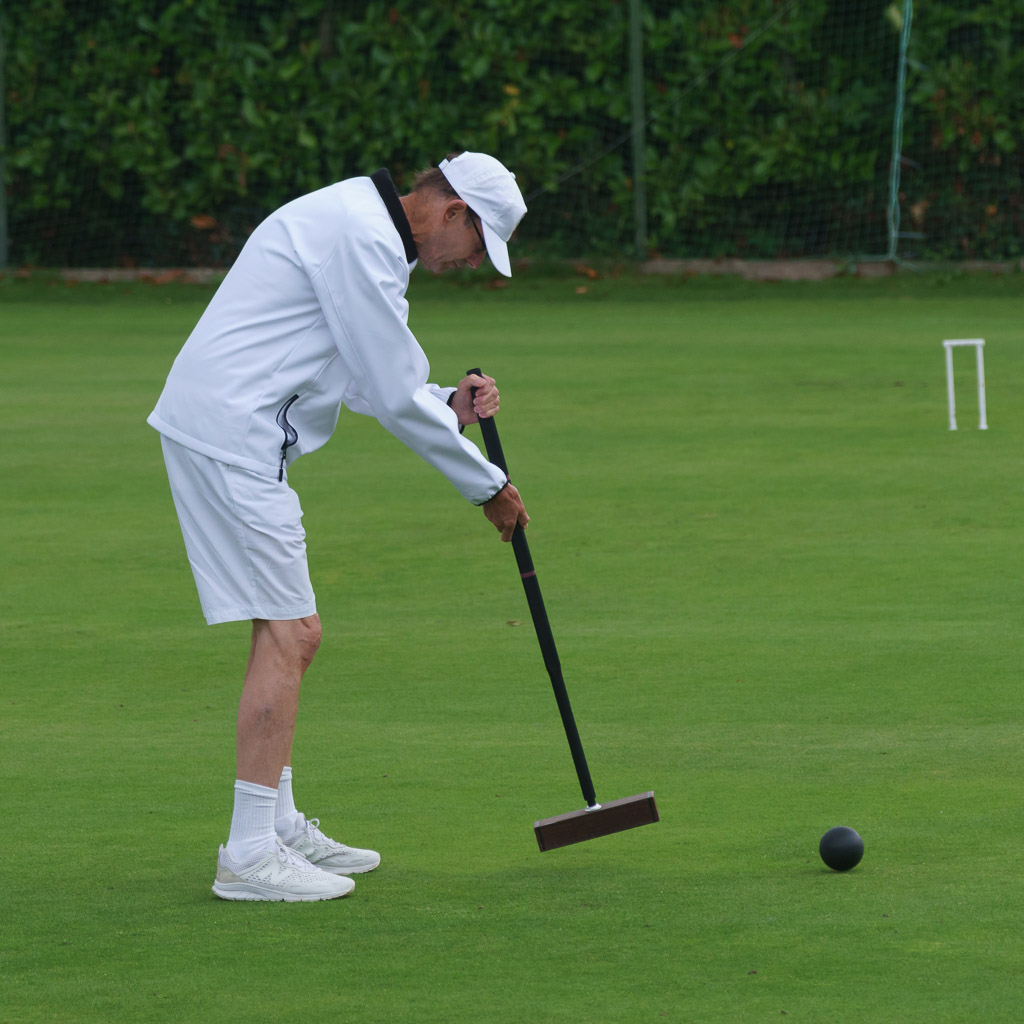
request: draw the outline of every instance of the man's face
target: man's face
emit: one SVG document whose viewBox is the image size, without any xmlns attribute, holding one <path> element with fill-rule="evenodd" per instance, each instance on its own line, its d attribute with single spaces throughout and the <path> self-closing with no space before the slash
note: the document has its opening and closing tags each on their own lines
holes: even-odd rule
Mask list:
<svg viewBox="0 0 1024 1024">
<path fill-rule="evenodd" d="M 466 268 L 478 269 L 487 255 L 478 218 L 461 201 L 453 200 L 442 208 L 434 230 L 426 239 L 417 243 L 419 260 L 427 269 L 438 275 L 448 270 Z"/>
</svg>

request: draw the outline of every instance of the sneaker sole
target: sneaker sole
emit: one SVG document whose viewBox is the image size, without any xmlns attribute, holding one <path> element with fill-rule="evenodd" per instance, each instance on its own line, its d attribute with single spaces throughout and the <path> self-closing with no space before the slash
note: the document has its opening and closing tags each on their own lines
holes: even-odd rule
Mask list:
<svg viewBox="0 0 1024 1024">
<path fill-rule="evenodd" d="M 335 876 L 346 876 L 367 873 L 376 869 L 380 865 L 380 860 L 371 865 L 341 868 L 337 868 L 316 864 L 320 870 Z"/>
<path fill-rule="evenodd" d="M 319 893 L 291 893 L 274 890 L 265 890 L 237 883 L 215 883 L 211 888 L 213 893 L 221 899 L 237 901 L 303 902 L 322 901 L 348 897 L 353 890 L 354 886 L 343 892 Z"/>
</svg>

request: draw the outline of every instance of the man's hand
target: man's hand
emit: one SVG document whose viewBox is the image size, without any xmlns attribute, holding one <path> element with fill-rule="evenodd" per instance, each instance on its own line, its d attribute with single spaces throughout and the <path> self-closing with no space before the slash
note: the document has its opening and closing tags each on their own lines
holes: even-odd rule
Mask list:
<svg viewBox="0 0 1024 1024">
<path fill-rule="evenodd" d="M 529 519 L 518 491 L 510 482 L 491 499 L 482 506 L 485 516 L 501 533 L 501 541 L 506 542 L 511 541 L 516 525 L 526 528 Z"/>
<path fill-rule="evenodd" d="M 458 384 L 457 389 L 450 402 L 450 406 L 456 414 L 460 424 L 465 425 L 477 423 L 480 416 L 487 418 L 492 417 L 497 413 L 499 406 L 499 393 L 493 378 L 485 375 L 470 374 Z M 473 388 L 477 389 L 475 397 L 472 392 Z"/>
</svg>

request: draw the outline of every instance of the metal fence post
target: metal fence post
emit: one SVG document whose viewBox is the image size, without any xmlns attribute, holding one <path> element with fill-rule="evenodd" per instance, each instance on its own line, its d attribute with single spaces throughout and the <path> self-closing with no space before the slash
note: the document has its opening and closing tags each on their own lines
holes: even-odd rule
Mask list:
<svg viewBox="0 0 1024 1024">
<path fill-rule="evenodd" d="M 630 0 L 629 6 L 630 22 L 630 70 L 632 141 L 632 160 L 634 203 L 635 243 L 637 259 L 643 262 L 647 257 L 647 208 L 645 178 L 646 174 L 645 153 L 645 122 L 643 41 L 642 26 L 642 0 Z"/>
<path fill-rule="evenodd" d="M 4 110 L 5 103 L 4 64 L 3 60 L 4 50 L 4 36 L 3 31 L 4 17 L 3 4 L 0 0 L 0 270 L 4 269 L 8 262 L 8 240 L 6 194 L 6 134 Z"/>
<path fill-rule="evenodd" d="M 907 236 L 900 233 L 900 208 L 899 203 L 900 165 L 902 157 L 904 108 L 905 104 L 905 86 L 908 44 L 910 37 L 913 8 L 912 0 L 904 0 L 902 7 L 902 23 L 900 29 L 900 43 L 893 125 L 892 152 L 889 187 L 888 226 L 889 238 L 887 260 L 898 260 L 898 239 Z"/>
</svg>

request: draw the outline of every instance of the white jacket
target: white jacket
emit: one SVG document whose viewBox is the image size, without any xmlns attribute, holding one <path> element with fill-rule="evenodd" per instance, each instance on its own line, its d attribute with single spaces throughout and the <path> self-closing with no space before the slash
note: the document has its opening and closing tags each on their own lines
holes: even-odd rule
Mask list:
<svg viewBox="0 0 1024 1024">
<path fill-rule="evenodd" d="M 342 181 L 292 201 L 267 218 L 255 229 L 175 360 L 158 403 L 146 422 L 167 437 L 220 461 L 278 477 L 294 459 L 325 444 L 336 428 L 341 406 L 377 418 L 383 426 L 444 475 L 468 501 L 481 505 L 501 489 L 507 478 L 459 433 L 457 418 L 446 402 L 454 389 L 427 383 L 430 365 L 408 325 L 408 304 L 405 297 L 416 249 L 397 194 L 385 172 L 374 175 Z"/>
</svg>

